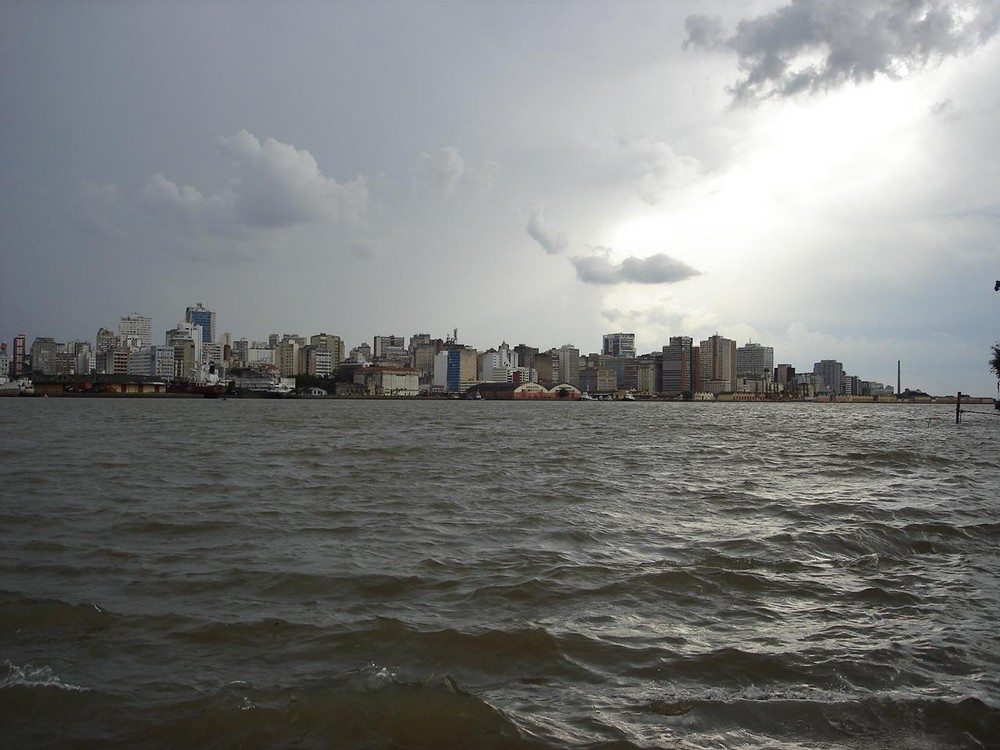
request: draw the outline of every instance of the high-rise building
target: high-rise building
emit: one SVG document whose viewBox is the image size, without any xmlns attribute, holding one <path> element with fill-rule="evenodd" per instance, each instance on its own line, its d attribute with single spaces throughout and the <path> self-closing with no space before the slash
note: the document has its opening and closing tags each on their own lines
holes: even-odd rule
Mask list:
<svg viewBox="0 0 1000 750">
<path fill-rule="evenodd" d="M 737 376 L 761 379 L 771 381 L 773 377 L 774 365 L 774 356 L 773 347 L 767 347 L 756 343 L 748 342 L 745 346 L 737 348 Z"/>
<path fill-rule="evenodd" d="M 410 353 L 405 344 L 404 336 L 388 335 L 374 337 L 372 353 L 375 363 L 388 363 L 400 365 L 408 365 L 410 360 Z"/>
<path fill-rule="evenodd" d="M 700 342 L 701 378 L 700 390 L 708 391 L 716 394 L 735 390 L 737 377 L 736 342 L 716 334 Z"/>
<path fill-rule="evenodd" d="M 694 392 L 697 388 L 696 369 L 693 342 L 692 337 L 682 336 L 674 336 L 669 339 L 669 345 L 662 348 L 662 362 L 661 389 L 663 393 L 674 395 L 689 394 Z"/>
<path fill-rule="evenodd" d="M 31 354 L 32 368 L 33 372 L 42 374 L 53 375 L 58 373 L 57 362 L 57 352 L 60 347 L 54 339 L 50 337 L 36 337 L 33 342 L 31 348 Z"/>
<path fill-rule="evenodd" d="M 821 360 L 820 362 L 814 363 L 813 374 L 817 375 L 822 379 L 823 385 L 836 395 L 843 395 L 842 382 L 844 373 L 842 363 L 835 360 Z"/>
<path fill-rule="evenodd" d="M 636 354 L 635 341 L 635 333 L 612 333 L 603 335 L 602 354 L 618 357 L 629 358 L 635 358 Z"/>
<path fill-rule="evenodd" d="M 134 312 L 130 315 L 121 317 L 119 330 L 122 345 L 134 349 L 149 349 L 151 345 L 151 318 L 142 316 Z"/>
<path fill-rule="evenodd" d="M 103 327 L 98 330 L 95 339 L 95 351 L 99 354 L 115 349 L 118 345 L 119 341 L 119 336 L 109 329 Z"/>
<path fill-rule="evenodd" d="M 513 348 L 518 358 L 519 366 L 534 369 L 536 366 L 536 359 L 539 354 L 538 348 L 529 346 L 523 344 L 519 344 Z"/>
<path fill-rule="evenodd" d="M 329 353 L 329 367 L 331 372 L 335 372 L 345 358 L 345 349 L 343 341 L 340 336 L 323 333 L 310 336 L 309 344 L 313 346 L 324 349 Z"/>
<path fill-rule="evenodd" d="M 461 350 L 453 349 L 440 352 L 435 356 L 434 363 L 432 387 L 434 391 L 440 393 L 459 393 L 460 383 L 460 360 Z"/>
<path fill-rule="evenodd" d="M 559 381 L 576 386 L 580 385 L 580 350 L 567 343 L 558 349 L 558 359 Z"/>
<path fill-rule="evenodd" d="M 175 351 L 173 346 L 151 346 L 149 352 L 149 374 L 157 377 L 170 378 L 175 376 Z"/>
<path fill-rule="evenodd" d="M 282 377 L 293 377 L 300 373 L 300 362 L 299 351 L 304 345 L 304 340 L 297 336 L 286 334 L 284 338 L 280 341 L 275 351 L 275 362 L 278 368 Z"/>
<path fill-rule="evenodd" d="M 10 377 L 10 360 L 8 354 L 7 344 L 5 341 L 0 343 L 0 383 L 7 383 Z"/>
<path fill-rule="evenodd" d="M 199 302 L 196 306 L 186 308 L 185 317 L 185 322 L 193 325 L 197 325 L 201 327 L 202 336 L 201 341 L 207 343 L 215 341 L 216 337 L 216 313 L 207 309 Z"/>
<path fill-rule="evenodd" d="M 27 372 L 26 359 L 26 335 L 20 334 L 13 338 L 13 348 L 10 371 L 10 375 L 11 379 L 19 377 Z"/>
<path fill-rule="evenodd" d="M 202 362 L 203 330 L 200 325 L 184 322 L 165 332 L 165 345 L 174 347 L 175 353 L 175 376 L 185 378 L 193 377 L 195 372 Z"/>
<path fill-rule="evenodd" d="M 789 364 L 779 364 L 775 366 L 774 373 L 774 378 L 775 382 L 783 385 L 791 383 L 795 375 L 795 368 Z"/>
<path fill-rule="evenodd" d="M 479 380 L 485 382 L 502 382 L 511 383 L 514 379 L 514 374 L 519 365 L 517 355 L 505 341 L 496 349 L 492 349 L 479 355 Z"/>
<path fill-rule="evenodd" d="M 636 359 L 636 391 L 640 393 L 656 393 L 662 391 L 663 354 L 645 354 Z"/>
</svg>

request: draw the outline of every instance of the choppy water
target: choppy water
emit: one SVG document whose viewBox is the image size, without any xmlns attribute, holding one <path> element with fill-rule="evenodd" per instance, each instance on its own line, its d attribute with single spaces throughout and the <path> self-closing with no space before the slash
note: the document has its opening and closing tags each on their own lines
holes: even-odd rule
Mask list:
<svg viewBox="0 0 1000 750">
<path fill-rule="evenodd" d="M 956 426 L 953 407 L 837 405 L 3 399 L 0 407 L 0 730 L 6 747 L 519 748 L 1000 748 L 1000 417 L 972 415 Z"/>
</svg>

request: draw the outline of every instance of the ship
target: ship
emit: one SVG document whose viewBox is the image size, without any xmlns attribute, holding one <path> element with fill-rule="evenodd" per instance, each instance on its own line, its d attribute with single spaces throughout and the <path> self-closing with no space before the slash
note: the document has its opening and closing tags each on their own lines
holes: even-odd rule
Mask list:
<svg viewBox="0 0 1000 750">
<path fill-rule="evenodd" d="M 169 384 L 167 388 L 168 393 L 174 393 L 194 395 L 199 395 L 205 398 L 218 398 L 226 395 L 229 390 L 229 382 L 221 379 L 216 369 L 215 363 L 211 362 L 200 367 L 195 378 L 183 380 L 176 380 Z"/>
<path fill-rule="evenodd" d="M 32 381 L 27 377 L 21 377 L 16 380 L 7 382 L 0 384 L 0 396 L 27 396 L 34 395 L 34 387 Z"/>
</svg>

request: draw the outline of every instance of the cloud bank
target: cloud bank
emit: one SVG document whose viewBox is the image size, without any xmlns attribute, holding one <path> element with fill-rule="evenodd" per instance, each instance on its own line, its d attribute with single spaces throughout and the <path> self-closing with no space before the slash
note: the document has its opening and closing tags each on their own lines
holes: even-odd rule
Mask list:
<svg viewBox="0 0 1000 750">
<path fill-rule="evenodd" d="M 719 18 L 692 14 L 685 21 L 687 35 L 683 48 L 728 49 L 736 53 L 743 76 L 731 89 L 736 101 L 745 102 L 826 91 L 850 82 L 867 82 L 879 75 L 899 79 L 936 61 L 972 51 L 994 37 L 1000 24 L 1000 2 L 996 0 L 829 0 L 796 0 L 770 13 L 738 22 L 735 33 L 726 38 Z"/>
</svg>

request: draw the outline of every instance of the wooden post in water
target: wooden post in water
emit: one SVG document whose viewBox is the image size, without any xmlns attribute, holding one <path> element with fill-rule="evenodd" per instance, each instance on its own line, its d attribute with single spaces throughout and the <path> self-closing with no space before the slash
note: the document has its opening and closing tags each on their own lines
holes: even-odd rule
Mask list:
<svg viewBox="0 0 1000 750">
<path fill-rule="evenodd" d="M 956 405 L 956 424 L 959 424 L 961 419 L 961 404 L 962 394 L 960 390 L 957 394 Z"/>
</svg>

